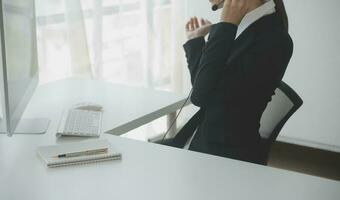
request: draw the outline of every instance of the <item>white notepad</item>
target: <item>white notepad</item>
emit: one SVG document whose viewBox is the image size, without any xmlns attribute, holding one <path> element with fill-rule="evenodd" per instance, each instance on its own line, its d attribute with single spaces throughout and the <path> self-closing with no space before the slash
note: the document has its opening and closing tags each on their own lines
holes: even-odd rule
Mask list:
<svg viewBox="0 0 340 200">
<path fill-rule="evenodd" d="M 111 146 L 108 140 L 90 140 L 86 141 L 74 143 L 70 143 L 59 145 L 44 146 L 38 147 L 38 154 L 42 159 L 46 163 L 47 167 L 57 167 L 73 165 L 85 164 L 106 161 L 117 160 L 121 160 L 121 154 L 114 151 Z M 98 154 L 94 155 L 86 155 L 75 157 L 58 158 L 57 155 L 86 151 L 100 149 L 104 148 L 108 149 L 107 153 Z"/>
</svg>

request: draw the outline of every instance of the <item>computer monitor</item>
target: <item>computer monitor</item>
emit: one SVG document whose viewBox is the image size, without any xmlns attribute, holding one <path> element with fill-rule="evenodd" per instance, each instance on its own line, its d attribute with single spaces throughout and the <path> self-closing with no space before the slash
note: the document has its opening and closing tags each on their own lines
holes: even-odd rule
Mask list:
<svg viewBox="0 0 340 200">
<path fill-rule="evenodd" d="M 22 116 L 38 84 L 38 66 L 37 47 L 36 32 L 35 13 L 34 0 L 0 0 L 0 14 L 1 58 L 0 82 L 1 92 L 2 115 L 1 124 L 1 133 L 13 134 L 20 133 L 42 134 L 46 132 L 49 121 L 46 119 L 22 119 Z"/>
</svg>

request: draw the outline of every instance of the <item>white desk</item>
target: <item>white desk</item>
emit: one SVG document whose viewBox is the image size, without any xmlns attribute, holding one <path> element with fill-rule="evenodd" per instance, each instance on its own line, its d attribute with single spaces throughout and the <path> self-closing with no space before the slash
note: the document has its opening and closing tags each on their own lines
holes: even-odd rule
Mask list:
<svg viewBox="0 0 340 200">
<path fill-rule="evenodd" d="M 105 200 L 117 199 L 122 200 L 151 199 L 160 200 L 205 200 L 209 199 L 256 200 L 322 200 L 338 200 L 340 196 L 340 182 L 333 181 L 267 167 L 250 164 L 232 160 L 153 144 L 134 141 L 106 134 L 110 141 L 123 155 L 122 161 L 118 161 L 52 169 L 46 168 L 36 154 L 36 146 L 56 143 L 55 137 L 46 135 L 42 136 L 16 136 L 12 139 L 0 135 L 0 200 L 7 200 L 92 200 L 96 199 Z"/>
<path fill-rule="evenodd" d="M 42 103 L 38 106 L 30 105 L 25 115 L 37 115 L 51 119 L 52 123 L 46 135 L 16 135 L 11 138 L 0 134 L 0 200 L 91 200 L 95 199 L 108 200 L 116 199 L 123 200 L 150 199 L 163 200 L 192 199 L 196 200 L 219 199 L 247 200 L 252 199 L 270 200 L 274 199 L 281 200 L 291 199 L 326 200 L 338 200 L 340 195 L 340 183 L 333 181 L 267 167 L 260 166 L 218 157 L 152 144 L 134 141 L 103 133 L 102 137 L 108 138 L 115 148 L 123 154 L 123 160 L 119 161 L 52 169 L 48 169 L 36 154 L 36 146 L 68 142 L 78 140 L 73 138 L 56 139 L 55 135 L 61 107 L 64 105 L 62 95 L 69 95 L 74 96 L 74 103 L 78 102 L 79 95 L 85 92 L 80 90 L 70 94 L 59 90 L 46 91 L 42 87 L 40 92 L 49 93 L 54 106 L 44 100 L 37 100 Z M 124 121 L 116 117 L 111 121 L 120 126 L 125 123 L 130 123 L 126 116 Z M 138 118 L 137 113 L 142 113 L 141 108 L 136 106 L 135 112 L 127 111 Z M 118 102 L 125 105 L 122 96 L 126 95 L 123 90 L 121 95 L 117 95 Z M 110 106 L 106 102 L 102 99 L 104 106 Z M 39 96 L 38 92 L 33 101 Z M 96 100 L 91 97 L 87 100 Z M 140 93 L 136 90 L 136 94 Z"/>
<path fill-rule="evenodd" d="M 108 132 L 115 135 L 120 135 L 163 116 L 177 111 L 184 104 L 186 97 L 183 95 L 177 95 L 173 93 L 153 90 L 149 89 L 132 87 L 100 81 L 72 79 L 66 79 L 39 86 L 24 114 L 24 117 L 43 117 L 53 119 L 51 127 L 55 127 L 61 117 L 64 110 L 78 103 L 85 102 L 93 102 L 102 105 L 104 109 L 103 120 L 103 132 Z"/>
</svg>

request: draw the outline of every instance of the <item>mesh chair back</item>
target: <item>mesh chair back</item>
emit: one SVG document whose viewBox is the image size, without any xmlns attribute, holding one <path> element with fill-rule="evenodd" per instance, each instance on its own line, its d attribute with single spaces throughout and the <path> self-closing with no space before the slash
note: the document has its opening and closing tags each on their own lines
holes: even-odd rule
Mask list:
<svg viewBox="0 0 340 200">
<path fill-rule="evenodd" d="M 269 102 L 261 118 L 260 124 L 260 133 L 261 137 L 269 142 L 275 141 L 281 130 L 284 125 L 293 114 L 302 106 L 303 102 L 297 93 L 285 83 L 281 82 L 279 87 L 276 90 L 271 102 Z"/>
</svg>

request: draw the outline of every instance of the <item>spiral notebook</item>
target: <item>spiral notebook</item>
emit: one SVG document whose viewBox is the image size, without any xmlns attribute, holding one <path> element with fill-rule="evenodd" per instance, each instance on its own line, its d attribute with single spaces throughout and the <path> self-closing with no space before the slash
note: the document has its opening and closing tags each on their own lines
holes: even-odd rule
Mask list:
<svg viewBox="0 0 340 200">
<path fill-rule="evenodd" d="M 87 141 L 73 143 L 69 143 L 60 145 L 56 145 L 44 146 L 38 147 L 38 154 L 46 164 L 46 166 L 51 168 L 55 167 L 59 167 L 73 165 L 79 165 L 105 161 L 120 160 L 122 155 L 119 153 L 113 150 L 108 140 L 91 140 Z M 77 152 L 81 152 L 94 151 L 99 149 L 105 149 L 105 152 L 96 154 L 89 155 L 85 155 L 69 157 L 57 157 L 61 155 L 71 154 Z"/>
</svg>

